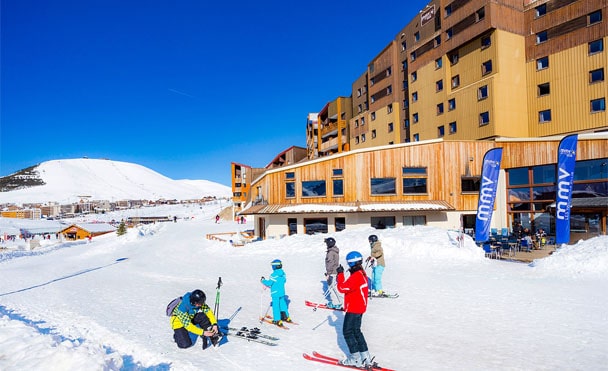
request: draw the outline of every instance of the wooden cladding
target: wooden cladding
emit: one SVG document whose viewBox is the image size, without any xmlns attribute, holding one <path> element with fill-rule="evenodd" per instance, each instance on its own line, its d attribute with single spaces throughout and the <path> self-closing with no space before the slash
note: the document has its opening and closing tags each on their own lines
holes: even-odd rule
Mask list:
<svg viewBox="0 0 608 371">
<path fill-rule="evenodd" d="M 471 1 L 472 0 L 456 0 L 454 1 L 447 6 L 450 6 L 452 11 L 453 12 L 462 7 Z"/>
<path fill-rule="evenodd" d="M 587 16 L 583 16 L 571 20 L 557 26 L 551 28 L 547 30 L 547 36 L 549 39 L 553 38 L 570 33 L 578 29 L 583 28 L 587 26 Z"/>
<path fill-rule="evenodd" d="M 555 1 L 550 1 L 546 3 L 547 8 L 547 12 L 555 11 L 556 10 L 568 5 L 577 1 L 578 0 L 553 0 Z"/>
</svg>

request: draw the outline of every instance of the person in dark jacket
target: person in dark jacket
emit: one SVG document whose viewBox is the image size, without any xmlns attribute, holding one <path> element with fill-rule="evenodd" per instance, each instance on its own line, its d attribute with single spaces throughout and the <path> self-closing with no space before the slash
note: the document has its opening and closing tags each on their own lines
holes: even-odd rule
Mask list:
<svg viewBox="0 0 608 371">
<path fill-rule="evenodd" d="M 324 241 L 327 247 L 325 259 L 325 270 L 326 284 L 325 295 L 328 302 L 326 306 L 338 309 L 342 307 L 342 303 L 339 295 L 336 289 L 336 283 L 335 278 L 337 274 L 336 270 L 339 265 L 339 249 L 336 245 L 336 240 L 331 237 L 324 239 Z"/>
<path fill-rule="evenodd" d="M 170 318 L 170 322 L 174 332 L 174 339 L 179 348 L 188 348 L 194 345 L 198 336 L 203 337 L 203 349 L 205 349 L 207 344 L 205 337 L 209 337 L 214 346 L 221 340 L 215 315 L 206 303 L 206 296 L 203 291 L 198 289 L 191 292 L 184 294 L 180 303 L 174 309 Z"/>
<path fill-rule="evenodd" d="M 346 343 L 351 354 L 345 359 L 340 361 L 341 364 L 350 366 L 363 367 L 367 366 L 371 364 L 371 358 L 368 351 L 367 343 L 361 330 L 362 316 L 366 312 L 368 300 L 368 279 L 362 266 L 363 258 L 361 254 L 355 250 L 346 255 L 346 258 L 349 269 L 350 276 L 346 279 L 344 273 L 344 268 L 340 265 L 337 269 L 337 285 L 338 291 L 344 294 L 344 309 L 345 313 L 343 325 L 343 335 Z"/>
<path fill-rule="evenodd" d="M 379 296 L 383 294 L 382 280 L 382 276 L 385 268 L 385 261 L 383 249 L 381 243 L 378 239 L 377 235 L 370 235 L 368 238 L 369 243 L 371 248 L 370 255 L 365 261 L 371 262 L 372 268 L 372 295 Z"/>
</svg>

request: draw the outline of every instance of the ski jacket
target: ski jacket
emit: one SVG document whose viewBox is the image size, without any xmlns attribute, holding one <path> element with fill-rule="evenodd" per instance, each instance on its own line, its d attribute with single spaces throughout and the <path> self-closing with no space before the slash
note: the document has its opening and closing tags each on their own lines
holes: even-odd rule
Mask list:
<svg viewBox="0 0 608 371">
<path fill-rule="evenodd" d="M 271 289 L 271 297 L 280 297 L 285 296 L 285 291 L 286 275 L 282 268 L 273 271 L 269 277 L 269 278 L 261 281 L 263 284 Z"/>
<path fill-rule="evenodd" d="M 326 253 L 325 262 L 326 274 L 329 275 L 333 275 L 337 274 L 336 270 L 339 264 L 339 251 L 338 247 L 334 245 L 333 247 L 328 248 Z"/>
<path fill-rule="evenodd" d="M 175 307 L 170 318 L 172 329 L 184 328 L 188 331 L 202 337 L 204 329 L 201 328 L 195 325 L 191 322 L 194 317 L 197 313 L 202 312 L 208 317 L 211 324 L 216 326 L 217 321 L 212 311 L 206 303 L 199 307 L 192 306 L 190 302 L 190 293 L 186 293 L 183 297 L 179 305 Z"/>
<path fill-rule="evenodd" d="M 368 293 L 368 280 L 364 270 L 360 268 L 356 271 L 351 273 L 348 279 L 345 279 L 345 274 L 340 272 L 337 276 L 337 287 L 339 292 L 344 294 L 344 308 L 345 312 L 350 313 L 361 314 L 365 313 L 367 307 Z"/>
<path fill-rule="evenodd" d="M 383 249 L 380 241 L 375 241 L 371 246 L 371 255 L 376 261 L 378 266 L 379 265 L 385 267 L 385 261 L 383 251 Z"/>
</svg>

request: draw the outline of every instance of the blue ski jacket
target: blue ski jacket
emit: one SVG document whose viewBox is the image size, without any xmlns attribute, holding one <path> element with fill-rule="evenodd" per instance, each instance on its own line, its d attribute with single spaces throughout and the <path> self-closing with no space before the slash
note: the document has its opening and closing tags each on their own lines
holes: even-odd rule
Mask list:
<svg viewBox="0 0 608 371">
<path fill-rule="evenodd" d="M 263 284 L 271 289 L 271 297 L 280 297 L 285 296 L 285 291 L 286 275 L 282 268 L 273 271 L 268 279 L 261 280 L 262 284 Z"/>
</svg>

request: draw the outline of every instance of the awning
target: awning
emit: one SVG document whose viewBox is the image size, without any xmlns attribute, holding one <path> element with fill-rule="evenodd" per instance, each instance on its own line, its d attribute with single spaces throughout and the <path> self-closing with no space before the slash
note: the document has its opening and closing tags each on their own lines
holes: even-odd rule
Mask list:
<svg viewBox="0 0 608 371">
<path fill-rule="evenodd" d="M 429 201 L 411 201 L 389 202 L 365 202 L 312 204 L 310 203 L 288 204 L 256 205 L 237 213 L 240 215 L 287 214 L 340 213 L 384 212 L 423 211 L 451 211 L 456 209 L 446 201 L 438 200 L 433 200 Z"/>
</svg>

